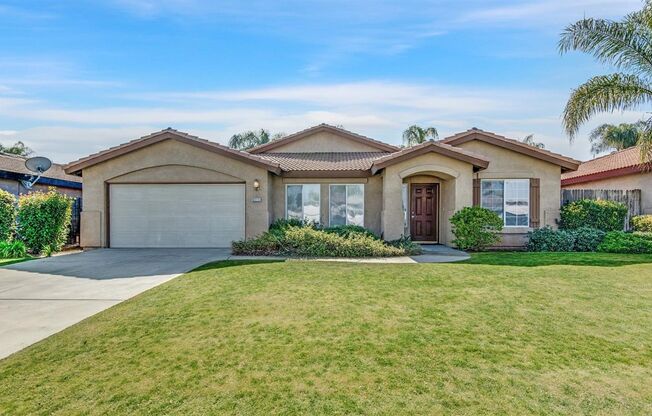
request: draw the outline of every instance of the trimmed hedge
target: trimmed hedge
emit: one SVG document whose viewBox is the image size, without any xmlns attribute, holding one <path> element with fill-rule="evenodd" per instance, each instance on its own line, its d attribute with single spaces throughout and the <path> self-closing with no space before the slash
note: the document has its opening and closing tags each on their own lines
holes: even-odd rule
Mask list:
<svg viewBox="0 0 652 416">
<path fill-rule="evenodd" d="M 57 192 L 52 187 L 47 193 L 41 192 L 36 192 L 26 195 L 22 195 L 19 199 L 17 217 L 17 234 L 31 252 L 37 253 L 58 251 L 62 248 L 68 235 L 71 218 L 73 199 Z"/>
<path fill-rule="evenodd" d="M 561 230 L 557 231 L 548 226 L 546 226 L 528 233 L 529 239 L 527 246 L 527 251 L 546 252 L 544 251 L 559 252 L 569 252 L 574 250 L 575 238 L 571 232 Z"/>
<path fill-rule="evenodd" d="M 588 227 L 606 231 L 623 231 L 625 219 L 628 209 L 624 204 L 612 201 L 583 199 L 569 203 L 563 206 L 560 213 L 561 220 L 559 228 L 568 230 L 577 229 L 583 227 Z"/>
<path fill-rule="evenodd" d="M 7 241 L 12 238 L 15 230 L 16 210 L 16 199 L 13 194 L 3 190 L 0 190 L 0 241 Z"/>
<path fill-rule="evenodd" d="M 624 253 L 628 254 L 635 253 L 652 253 L 652 239 L 645 236 L 620 231 L 608 232 L 598 248 L 598 251 L 613 253 Z"/>
<path fill-rule="evenodd" d="M 455 213 L 450 220 L 453 226 L 452 231 L 456 238 L 452 241 L 459 249 L 479 251 L 496 244 L 500 238 L 498 234 L 503 229 L 503 220 L 496 214 L 490 210 L 476 206 L 471 207 L 465 207 Z"/>
<path fill-rule="evenodd" d="M 605 238 L 606 232 L 598 229 L 587 227 L 582 227 L 572 231 L 574 238 L 574 251 L 583 252 L 590 252 L 597 251 L 598 247 Z"/>
<path fill-rule="evenodd" d="M 632 218 L 632 224 L 635 231 L 646 232 L 652 232 L 652 215 L 639 215 L 641 216 L 636 216 Z"/>
</svg>

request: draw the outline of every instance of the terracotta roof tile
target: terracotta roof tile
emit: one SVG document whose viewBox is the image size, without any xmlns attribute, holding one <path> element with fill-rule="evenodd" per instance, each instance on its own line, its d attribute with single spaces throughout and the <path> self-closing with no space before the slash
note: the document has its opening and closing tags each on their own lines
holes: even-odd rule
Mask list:
<svg viewBox="0 0 652 416">
<path fill-rule="evenodd" d="M 28 170 L 25 166 L 26 157 L 18 156 L 4 153 L 0 153 L 0 171 L 4 171 L 28 175 L 34 175 L 34 173 Z M 41 176 L 47 178 L 63 180 L 80 183 L 82 182 L 82 178 L 78 176 L 67 174 L 64 171 L 63 165 L 53 163 L 52 167 Z"/>
<path fill-rule="evenodd" d="M 263 153 L 258 155 L 274 163 L 278 163 L 283 171 L 364 171 L 369 170 L 376 159 L 388 154 L 384 152 L 336 152 L 314 153 L 300 153 L 281 152 L 277 153 Z"/>
<path fill-rule="evenodd" d="M 612 153 L 608 155 L 596 158 L 582 163 L 576 171 L 566 173 L 562 175 L 562 184 L 577 183 L 592 180 L 594 175 L 612 173 L 610 176 L 618 176 L 621 174 L 630 174 L 638 170 L 642 170 L 643 166 L 640 161 L 641 153 L 639 147 L 633 147 L 624 150 Z"/>
</svg>

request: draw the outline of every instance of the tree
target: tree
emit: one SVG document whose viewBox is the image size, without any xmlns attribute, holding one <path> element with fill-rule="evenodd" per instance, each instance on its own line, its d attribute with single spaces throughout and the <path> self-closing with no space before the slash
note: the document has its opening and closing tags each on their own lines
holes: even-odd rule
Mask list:
<svg viewBox="0 0 652 416">
<path fill-rule="evenodd" d="M 434 140 L 438 139 L 438 133 L 436 127 L 430 127 L 424 128 L 417 125 L 412 125 L 406 129 L 403 133 L 403 141 L 405 146 L 408 147 L 419 144 L 424 143 L 429 137 Z"/>
<path fill-rule="evenodd" d="M 563 117 L 563 126 L 572 141 L 582 124 L 598 113 L 631 110 L 652 102 L 652 41 L 652 0 L 646 0 L 642 10 L 629 14 L 619 21 L 589 18 L 584 18 L 569 26 L 563 31 L 559 44 L 559 49 L 562 54 L 571 51 L 579 51 L 593 55 L 599 62 L 613 66 L 619 71 L 608 75 L 595 76 L 573 90 L 564 110 Z M 645 162 L 652 163 L 652 119 L 647 119 L 637 142 L 641 147 L 641 159 Z"/>
<path fill-rule="evenodd" d="M 535 147 L 539 149 L 543 149 L 545 148 L 545 144 L 541 142 L 536 142 L 535 139 L 534 134 L 529 134 L 522 139 L 522 143 Z"/>
<path fill-rule="evenodd" d="M 21 141 L 17 141 L 17 142 L 10 146 L 4 146 L 0 143 L 0 152 L 22 156 L 29 156 L 35 152 Z"/>
<path fill-rule="evenodd" d="M 604 124 L 594 129 L 590 134 L 589 139 L 591 143 L 591 153 L 595 156 L 601 153 L 613 150 L 623 150 L 637 145 L 645 129 L 645 122 L 639 122 L 637 123 L 622 123 L 618 125 Z"/>
<path fill-rule="evenodd" d="M 285 133 L 277 133 L 270 136 L 269 130 L 263 129 L 256 131 L 246 131 L 238 134 L 234 134 L 230 139 L 228 145 L 232 148 L 240 150 L 245 150 L 267 143 L 271 140 L 276 140 L 285 136 Z"/>
</svg>

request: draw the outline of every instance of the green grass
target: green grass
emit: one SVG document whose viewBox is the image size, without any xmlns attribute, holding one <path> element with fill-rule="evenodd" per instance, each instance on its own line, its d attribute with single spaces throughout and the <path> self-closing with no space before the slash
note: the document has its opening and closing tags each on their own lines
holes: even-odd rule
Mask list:
<svg viewBox="0 0 652 416">
<path fill-rule="evenodd" d="M 6 266 L 12 264 L 21 262 L 33 259 L 33 257 L 29 256 L 25 257 L 19 258 L 0 259 L 0 266 Z"/>
<path fill-rule="evenodd" d="M 480 253 L 464 264 L 362 264 L 294 261 L 261 263 L 225 262 L 208 265 L 110 309 L 0 362 L 0 414 L 70 415 L 75 414 L 171 414 L 194 415 L 217 414 L 469 414 L 573 414 L 652 414 L 652 255 Z"/>
</svg>

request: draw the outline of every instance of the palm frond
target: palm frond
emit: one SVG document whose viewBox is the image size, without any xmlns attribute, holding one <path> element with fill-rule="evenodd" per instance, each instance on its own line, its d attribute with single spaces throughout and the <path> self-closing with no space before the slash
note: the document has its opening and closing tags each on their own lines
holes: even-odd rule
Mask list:
<svg viewBox="0 0 652 416">
<path fill-rule="evenodd" d="M 622 22 L 617 22 L 601 19 L 585 18 L 567 27 L 562 33 L 558 46 L 561 54 L 573 50 L 579 51 L 591 54 L 600 62 L 612 64 L 619 68 L 628 70 L 638 74 L 652 71 L 652 44 L 649 39 L 652 34 L 649 26 L 632 17 Z"/>
<path fill-rule="evenodd" d="M 621 74 L 617 73 L 612 75 L 597 76 L 592 78 L 573 91 L 566 105 L 563 115 L 563 126 L 572 140 L 582 124 L 597 113 L 619 111 L 632 109 L 642 104 L 652 101 L 652 89 L 646 80 L 635 75 Z"/>
</svg>

